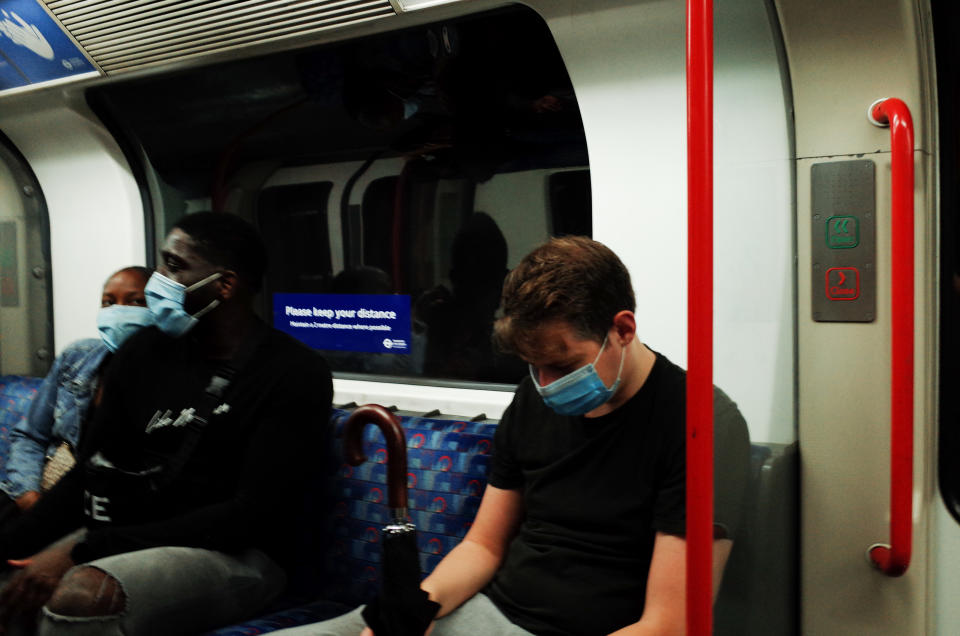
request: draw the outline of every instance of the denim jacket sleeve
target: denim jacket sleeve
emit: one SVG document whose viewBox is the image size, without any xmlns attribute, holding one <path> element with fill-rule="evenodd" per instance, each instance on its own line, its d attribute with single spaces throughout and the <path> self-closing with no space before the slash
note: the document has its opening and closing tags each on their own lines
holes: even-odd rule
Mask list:
<svg viewBox="0 0 960 636">
<path fill-rule="evenodd" d="M 96 372 L 105 357 L 105 348 L 97 340 L 83 340 L 71 345 L 58 357 L 39 388 L 26 417 L 11 430 L 9 455 L 6 466 L 8 478 L 0 484 L 0 489 L 14 499 L 29 491 L 39 491 L 42 472 L 48 450 L 55 440 L 64 439 L 75 445 L 80 423 L 85 416 L 96 378 Z"/>
</svg>

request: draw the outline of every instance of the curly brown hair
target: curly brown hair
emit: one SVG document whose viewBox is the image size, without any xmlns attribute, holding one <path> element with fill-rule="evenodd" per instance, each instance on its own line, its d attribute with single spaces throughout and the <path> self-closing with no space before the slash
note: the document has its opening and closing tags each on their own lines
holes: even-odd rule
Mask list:
<svg viewBox="0 0 960 636">
<path fill-rule="evenodd" d="M 635 311 L 635 297 L 628 271 L 616 254 L 603 244 L 584 236 L 568 236 L 552 239 L 529 253 L 505 280 L 502 296 L 503 317 L 495 323 L 494 342 L 504 352 L 523 354 L 531 351 L 530 335 L 546 323 L 559 320 L 571 325 L 579 337 L 602 341 L 612 324 L 613 318 L 620 310 Z"/>
</svg>

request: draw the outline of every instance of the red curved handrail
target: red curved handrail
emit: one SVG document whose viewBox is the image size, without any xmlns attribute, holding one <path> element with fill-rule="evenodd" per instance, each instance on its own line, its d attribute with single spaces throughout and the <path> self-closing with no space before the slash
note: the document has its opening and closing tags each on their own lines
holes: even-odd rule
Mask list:
<svg viewBox="0 0 960 636">
<path fill-rule="evenodd" d="M 688 263 L 688 368 L 686 384 L 686 606 L 687 634 L 691 636 L 709 636 L 712 632 L 713 444 L 713 161 L 713 0 L 687 0 L 686 48 L 687 93 Z"/>
<path fill-rule="evenodd" d="M 363 429 L 368 424 L 374 424 L 382 431 L 387 449 L 387 473 L 388 507 L 394 510 L 407 509 L 407 462 L 405 433 L 398 419 L 384 407 L 374 404 L 368 404 L 356 408 L 344 425 L 344 452 L 346 461 L 351 465 L 356 466 L 364 462 L 367 458 L 363 452 Z"/>
<path fill-rule="evenodd" d="M 914 359 L 914 133 L 910 110 L 901 99 L 889 98 L 873 105 L 870 114 L 875 123 L 890 126 L 892 187 L 891 214 L 891 427 L 890 544 L 877 544 L 869 548 L 869 556 L 874 566 L 890 577 L 905 574 L 910 562 L 912 547 L 913 442 L 914 434 L 913 407 Z"/>
</svg>

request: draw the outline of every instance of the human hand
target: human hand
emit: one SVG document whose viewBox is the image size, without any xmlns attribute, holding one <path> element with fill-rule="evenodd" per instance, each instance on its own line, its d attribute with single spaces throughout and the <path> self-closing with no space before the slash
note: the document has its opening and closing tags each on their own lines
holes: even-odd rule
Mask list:
<svg viewBox="0 0 960 636">
<path fill-rule="evenodd" d="M 21 570 L 10 578 L 0 594 L 0 634 L 4 634 L 11 619 L 16 616 L 24 616 L 30 621 L 50 598 L 63 576 L 75 564 L 69 554 L 75 542 L 70 541 L 56 545 L 41 552 L 28 559 L 20 560 L 9 560 L 8 564 Z"/>
<path fill-rule="evenodd" d="M 24 493 L 15 499 L 15 502 L 20 511 L 25 511 L 32 507 L 40 498 L 40 492 L 31 490 Z"/>
</svg>

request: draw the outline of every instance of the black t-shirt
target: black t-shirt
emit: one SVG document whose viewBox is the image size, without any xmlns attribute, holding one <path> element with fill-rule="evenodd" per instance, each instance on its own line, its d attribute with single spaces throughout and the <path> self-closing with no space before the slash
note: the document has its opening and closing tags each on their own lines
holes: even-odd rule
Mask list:
<svg viewBox="0 0 960 636">
<path fill-rule="evenodd" d="M 637 394 L 610 414 L 595 418 L 560 416 L 545 405 L 528 377 L 521 383 L 496 432 L 489 484 L 502 489 L 521 489 L 526 515 L 502 566 L 485 592 L 512 622 L 539 636 L 607 634 L 639 620 L 643 612 L 647 579 L 656 531 L 682 536 L 685 531 L 685 372 L 658 353 L 651 373 Z M 733 537 L 740 513 L 749 466 L 749 440 L 745 422 L 727 395 L 715 390 L 715 535 Z"/>
<path fill-rule="evenodd" d="M 301 509 L 306 489 L 317 484 L 310 480 L 330 457 L 329 417 L 332 399 L 332 378 L 323 357 L 286 335 L 264 326 L 262 337 L 224 395 L 225 411 L 211 416 L 185 466 L 147 508 L 147 519 L 117 524 L 126 511 L 106 508 L 84 496 L 90 477 L 83 464 L 95 452 L 122 471 L 137 472 L 159 464 L 179 449 L 187 429 L 182 415 L 193 407 L 200 415 L 204 391 L 218 365 L 200 356 L 190 336 L 174 339 L 153 328 L 143 329 L 118 351 L 106 374 L 104 396 L 77 465 L 8 535 L 0 537 L 0 550 L 9 554 L 25 554 L 78 527 L 88 526 L 87 538 L 75 548 L 74 559 L 80 562 L 144 548 L 166 545 L 191 546 L 230 552 L 256 546 L 284 562 L 286 539 Z"/>
</svg>

